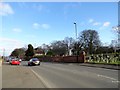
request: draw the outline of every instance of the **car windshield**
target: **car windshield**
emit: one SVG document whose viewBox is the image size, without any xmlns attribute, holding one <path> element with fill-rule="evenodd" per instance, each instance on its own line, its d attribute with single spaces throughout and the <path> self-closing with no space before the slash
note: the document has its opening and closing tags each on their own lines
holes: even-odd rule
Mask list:
<svg viewBox="0 0 120 90">
<path fill-rule="evenodd" d="M 33 58 L 32 61 L 38 61 L 38 59 L 37 58 Z"/>
</svg>

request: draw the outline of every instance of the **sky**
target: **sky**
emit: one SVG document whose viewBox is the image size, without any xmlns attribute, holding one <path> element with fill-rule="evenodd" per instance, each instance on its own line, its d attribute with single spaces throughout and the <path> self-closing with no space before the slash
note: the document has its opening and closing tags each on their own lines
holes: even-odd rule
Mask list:
<svg viewBox="0 0 120 90">
<path fill-rule="evenodd" d="M 54 41 L 57 40 L 62 40 L 66 37 L 73 37 L 75 40 L 75 29 L 74 22 L 76 22 L 77 26 L 78 37 L 81 31 L 91 29 L 97 31 L 101 40 L 103 44 L 110 44 L 112 40 L 116 39 L 116 34 L 112 27 L 118 25 L 118 3 L 116 2 L 1 2 L 0 5 L 0 56 L 4 55 L 2 54 L 9 55 L 16 48 L 26 47 L 28 44 L 32 44 L 35 47 L 40 46 L 45 43 L 45 44 L 49 44 Z"/>
</svg>

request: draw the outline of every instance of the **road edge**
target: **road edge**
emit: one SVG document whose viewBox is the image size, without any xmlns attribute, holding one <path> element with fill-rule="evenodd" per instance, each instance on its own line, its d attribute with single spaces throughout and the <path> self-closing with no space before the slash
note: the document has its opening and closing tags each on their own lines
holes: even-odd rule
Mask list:
<svg viewBox="0 0 120 90">
<path fill-rule="evenodd" d="M 32 69 L 30 69 L 37 78 L 42 82 L 46 89 L 47 88 L 52 88 L 45 80 Z"/>
</svg>

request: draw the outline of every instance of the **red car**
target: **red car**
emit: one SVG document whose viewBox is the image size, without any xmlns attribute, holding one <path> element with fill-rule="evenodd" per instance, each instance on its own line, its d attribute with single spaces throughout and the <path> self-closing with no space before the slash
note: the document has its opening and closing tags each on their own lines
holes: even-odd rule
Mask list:
<svg viewBox="0 0 120 90">
<path fill-rule="evenodd" d="M 20 61 L 16 59 L 12 59 L 10 62 L 11 65 L 20 65 Z"/>
</svg>

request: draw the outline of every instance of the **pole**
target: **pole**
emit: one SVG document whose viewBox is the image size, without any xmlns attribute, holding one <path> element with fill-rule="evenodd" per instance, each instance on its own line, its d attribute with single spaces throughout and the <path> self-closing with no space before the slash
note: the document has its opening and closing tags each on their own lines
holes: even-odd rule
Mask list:
<svg viewBox="0 0 120 90">
<path fill-rule="evenodd" d="M 3 61 L 5 58 L 5 49 L 3 47 Z"/>
<path fill-rule="evenodd" d="M 120 24 L 118 27 L 118 49 L 120 49 Z"/>
<path fill-rule="evenodd" d="M 77 25 L 78 24 L 74 23 L 75 25 L 75 30 L 76 40 L 77 42 Z"/>
<path fill-rule="evenodd" d="M 77 39 L 77 25 L 74 21 L 75 29 L 76 41 L 76 57 L 78 63 L 78 52 Z"/>
</svg>

